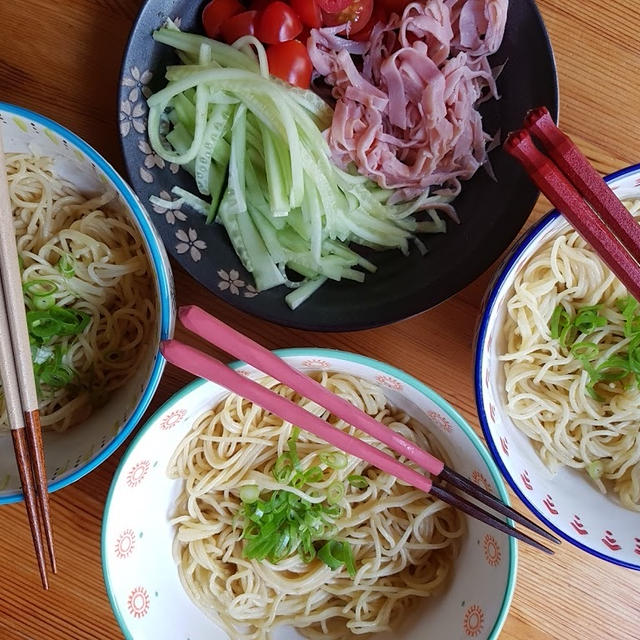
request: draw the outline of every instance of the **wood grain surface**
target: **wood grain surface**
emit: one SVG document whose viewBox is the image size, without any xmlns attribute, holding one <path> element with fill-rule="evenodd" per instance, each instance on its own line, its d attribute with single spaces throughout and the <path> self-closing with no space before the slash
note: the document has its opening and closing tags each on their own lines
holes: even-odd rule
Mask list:
<svg viewBox="0 0 640 640">
<path fill-rule="evenodd" d="M 103 153 L 119 170 L 123 169 L 118 140 L 116 94 L 121 56 L 141 0 L 0 0 L 0 99 L 35 110 L 67 126 Z M 106 495 L 124 446 L 103 465 L 77 483 L 51 496 L 59 572 L 51 581 L 51 591 L 42 593 L 23 505 L 0 506 L 0 640 L 86 640 L 122 638 L 106 597 L 100 562 L 101 519 Z M 561 124 L 603 174 L 640 161 L 640 0 L 540 0 L 539 4 L 553 43 L 559 72 Z M 418 317 L 385 328 L 349 334 L 315 334 L 281 328 L 247 316 L 220 302 L 174 264 L 178 304 L 197 303 L 271 348 L 302 346 L 332 347 L 361 353 L 390 363 L 414 375 L 448 399 L 474 427 L 478 429 L 472 382 L 472 345 L 479 306 L 492 269 L 452 299 Z M 522 546 L 515 597 L 501 637 L 505 640 L 640 640 L 640 573 L 622 569 L 594 558 L 564 543 L 553 559 Z M 150 410 L 154 409 L 190 379 L 169 366 Z M 549 208 L 541 199 L 529 220 L 529 225 Z"/>
</svg>

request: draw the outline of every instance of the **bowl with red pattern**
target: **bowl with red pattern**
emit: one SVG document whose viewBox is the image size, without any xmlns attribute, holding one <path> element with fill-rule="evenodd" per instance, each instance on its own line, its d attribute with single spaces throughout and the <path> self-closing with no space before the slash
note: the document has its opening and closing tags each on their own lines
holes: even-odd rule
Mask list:
<svg viewBox="0 0 640 640">
<path fill-rule="evenodd" d="M 487 293 L 477 333 L 475 359 L 475 384 L 478 412 L 486 441 L 497 464 L 514 491 L 533 513 L 558 535 L 591 555 L 624 567 L 640 570 L 640 514 L 622 506 L 611 489 L 603 495 L 583 470 L 564 467 L 551 471 L 542 461 L 529 438 L 518 429 L 507 413 L 504 369 L 500 357 L 507 351 L 502 331 L 507 311 L 507 303 L 513 294 L 515 278 L 543 244 L 569 230 L 569 225 L 559 212 L 553 210 L 526 233 L 504 261 Z M 640 164 L 620 170 L 605 179 L 621 200 L 640 198 Z M 640 453 L 635 453 L 636 469 L 640 468 L 636 461 Z M 638 451 L 637 435 L 634 447 Z M 639 475 L 634 471 L 636 484 Z"/>
<path fill-rule="evenodd" d="M 194 604 L 182 587 L 172 552 L 175 531 L 170 521 L 182 483 L 167 476 L 168 460 L 199 415 L 216 405 L 228 392 L 212 382 L 197 380 L 176 394 L 150 418 L 127 450 L 115 475 L 104 512 L 102 539 L 102 555 L 105 584 L 115 616 L 126 638 L 164 640 L 227 640 L 227 636 L 204 611 Z M 379 640 L 407 640 L 425 637 L 438 637 L 450 640 L 485 640 L 497 638 L 507 615 L 515 586 L 517 552 L 514 540 L 475 520 L 466 518 L 467 529 L 448 584 L 441 595 L 421 601 L 400 629 L 374 636 Z M 362 356 L 338 351 L 305 348 L 277 351 L 278 355 L 295 368 L 307 372 L 322 370 L 352 374 L 378 385 L 384 392 L 389 404 L 406 412 L 427 426 L 432 435 L 449 455 L 452 468 L 484 486 L 508 503 L 508 497 L 497 468 L 479 438 L 459 414 L 443 399 L 419 381 L 398 369 Z M 291 627 L 282 626 L 273 631 L 272 640 L 302 640 L 303 636 Z M 252 378 L 263 376 L 250 366 L 236 362 L 231 367 Z"/>
</svg>

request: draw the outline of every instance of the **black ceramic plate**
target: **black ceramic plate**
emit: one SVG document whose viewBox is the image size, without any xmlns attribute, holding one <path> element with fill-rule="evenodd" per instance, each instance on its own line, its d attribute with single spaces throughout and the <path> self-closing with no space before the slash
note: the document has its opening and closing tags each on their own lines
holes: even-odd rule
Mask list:
<svg viewBox="0 0 640 640">
<path fill-rule="evenodd" d="M 169 252 L 191 275 L 221 298 L 242 310 L 283 325 L 323 331 L 364 329 L 387 324 L 429 309 L 462 289 L 490 266 L 516 236 L 536 202 L 537 192 L 516 162 L 498 148 L 490 154 L 497 181 L 492 181 L 482 169 L 464 187 L 455 204 L 461 224 L 448 224 L 447 234 L 424 238 L 430 252 L 423 257 L 415 249 L 407 258 L 397 251 L 376 252 L 373 258 L 380 269 L 362 284 L 329 282 L 294 312 L 284 302 L 285 289 L 281 287 L 257 294 L 251 279 L 235 255 L 223 228 L 216 224 L 206 225 L 202 217 L 188 210 L 164 211 L 149 204 L 150 195 L 167 196 L 174 184 L 192 190 L 196 189 L 191 177 L 176 166 L 167 164 L 151 152 L 146 136 L 146 95 L 162 87 L 165 66 L 177 60 L 170 48 L 155 43 L 150 34 L 168 18 L 177 19 L 183 30 L 198 31 L 201 3 L 193 0 L 146 0 L 134 25 L 122 65 L 119 104 L 121 143 L 131 183 L 148 210 Z M 501 99 L 483 104 L 484 130 L 506 133 L 520 126 L 527 109 L 545 104 L 557 115 L 557 81 L 553 56 L 546 30 L 533 0 L 511 0 L 505 36 L 500 50 L 494 57 L 494 64 L 508 61 L 498 81 Z"/>
</svg>

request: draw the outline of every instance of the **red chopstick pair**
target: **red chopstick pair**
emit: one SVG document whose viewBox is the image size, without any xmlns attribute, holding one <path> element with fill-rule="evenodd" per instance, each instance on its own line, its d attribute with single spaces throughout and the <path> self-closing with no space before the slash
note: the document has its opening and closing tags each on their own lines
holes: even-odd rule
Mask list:
<svg viewBox="0 0 640 640">
<path fill-rule="evenodd" d="M 534 183 L 589 244 L 636 299 L 640 300 L 640 226 L 602 178 L 567 135 L 556 126 L 548 110 L 543 106 L 530 111 L 525 118 L 524 128 L 510 134 L 504 144 L 505 150 L 519 160 Z M 535 145 L 531 135 L 539 142 L 548 156 L 543 154 Z"/>
</svg>

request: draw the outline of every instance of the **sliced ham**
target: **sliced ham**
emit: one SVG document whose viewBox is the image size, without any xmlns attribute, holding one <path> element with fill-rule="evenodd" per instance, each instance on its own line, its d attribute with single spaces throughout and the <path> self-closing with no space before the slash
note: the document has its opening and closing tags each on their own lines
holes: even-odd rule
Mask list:
<svg viewBox="0 0 640 640">
<path fill-rule="evenodd" d="M 460 180 L 468 180 L 487 159 L 486 146 L 491 137 L 484 132 L 477 106 L 488 95 L 498 97 L 493 73 L 487 58 L 499 48 L 503 36 L 509 0 L 431 0 L 409 3 L 401 16 L 393 15 L 388 23 L 375 25 L 368 43 L 356 43 L 340 36 L 342 27 L 313 29 L 308 42 L 309 54 L 316 70 L 331 87 L 336 106 L 331 127 L 325 133 L 334 161 L 343 169 L 354 163 L 360 173 L 369 177 L 383 187 L 396 189 L 394 202 L 415 198 L 436 185 L 458 192 Z"/>
</svg>

